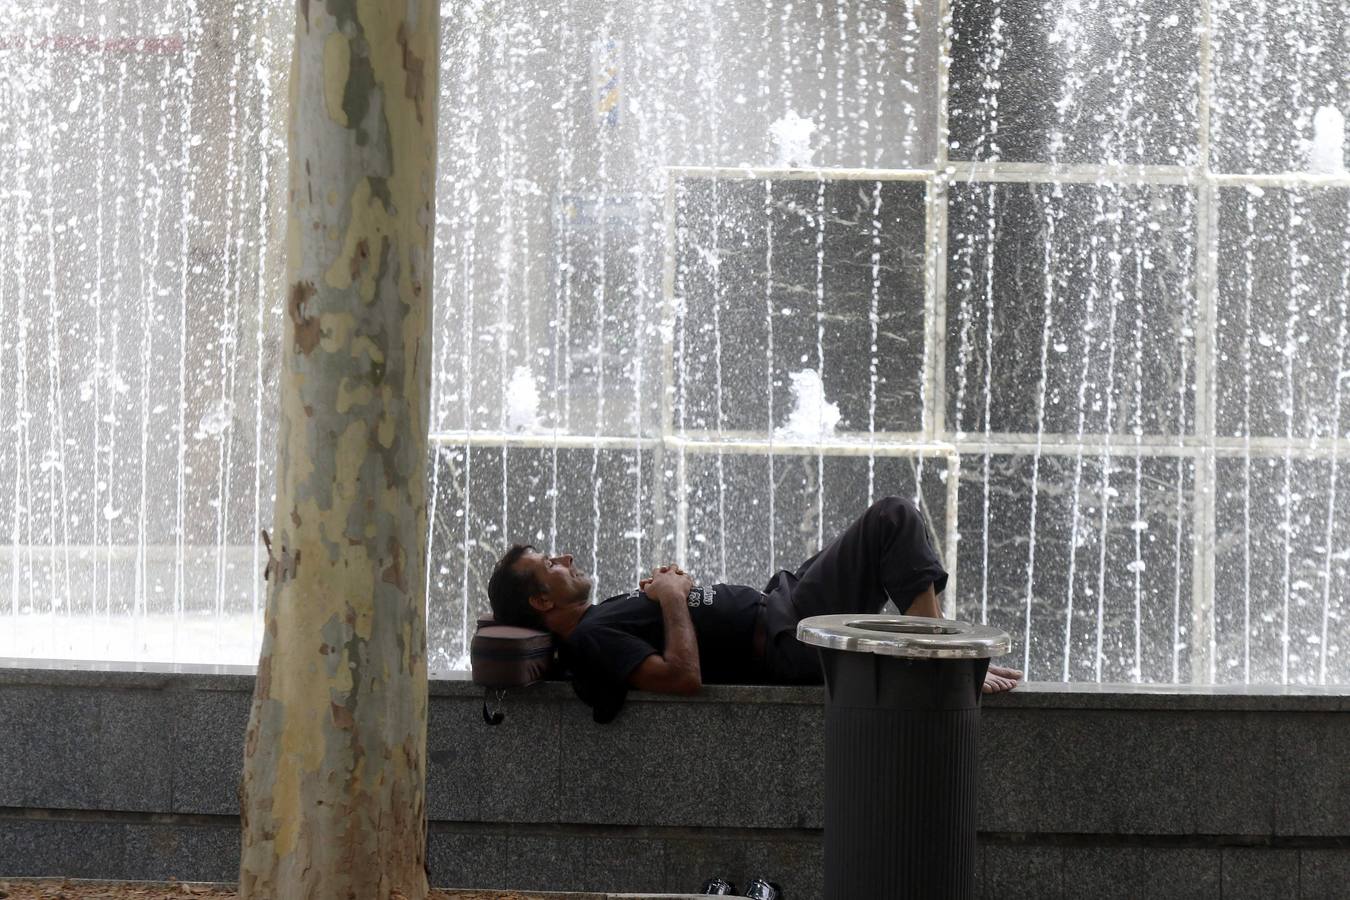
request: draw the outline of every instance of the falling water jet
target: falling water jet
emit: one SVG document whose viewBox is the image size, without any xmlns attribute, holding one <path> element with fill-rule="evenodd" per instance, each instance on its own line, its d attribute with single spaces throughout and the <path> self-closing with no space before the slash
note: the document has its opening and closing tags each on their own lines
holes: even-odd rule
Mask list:
<svg viewBox="0 0 1350 900">
<path fill-rule="evenodd" d="M 712 277 L 712 304 L 714 348 L 714 419 L 717 432 L 722 433 L 725 427 L 724 413 L 722 350 L 721 306 L 724 301 L 723 283 L 721 275 L 721 254 L 720 239 L 722 207 L 719 201 L 719 179 L 713 179 L 711 186 L 712 222 L 711 248 L 708 259 Z M 719 559 L 717 576 L 719 580 L 725 579 L 727 570 L 726 534 L 727 530 L 726 507 L 726 483 L 723 452 L 719 446 L 716 456 Z"/>
<path fill-rule="evenodd" d="M 501 430 L 506 430 L 508 403 L 505 396 L 509 388 L 506 374 L 512 347 L 511 306 L 512 280 L 516 259 L 513 222 L 517 196 L 514 153 L 516 124 L 514 118 L 518 108 L 514 60 L 515 52 L 508 52 L 507 41 L 511 40 L 512 50 L 521 42 L 517 30 L 518 22 L 513 21 L 503 28 L 493 46 L 492 62 L 494 70 L 505 72 L 510 89 L 507 107 L 497 119 L 500 148 L 496 178 L 501 194 L 497 213 L 493 216 L 498 247 L 493 255 L 496 279 L 493 305 L 498 314 L 494 325 L 498 374 L 496 388 L 504 396 L 499 404 Z M 498 450 L 500 465 L 500 527 L 502 536 L 508 539 L 512 533 L 510 525 L 510 444 L 502 443 Z"/>
<path fill-rule="evenodd" d="M 990 441 L 992 433 L 992 391 L 994 298 L 993 275 L 996 257 L 996 202 L 997 188 L 990 184 L 987 189 L 988 196 L 985 239 L 986 253 L 984 287 L 983 291 L 985 322 L 983 372 L 983 406 L 982 413 L 985 447 L 982 453 L 982 523 L 989 523 L 991 495 L 990 476 L 992 456 Z M 990 529 L 986 526 L 981 531 L 981 624 L 988 624 Z"/>
<path fill-rule="evenodd" d="M 1109 511 L 1114 490 L 1110 484 L 1112 460 L 1112 430 L 1114 426 L 1115 395 L 1116 326 L 1120 299 L 1121 256 L 1117 249 L 1108 254 L 1111 289 L 1109 293 L 1109 317 L 1106 331 L 1108 352 L 1105 426 L 1103 432 L 1101 467 L 1100 516 L 1098 537 L 1099 545 L 1099 566 L 1097 588 L 1097 611 L 1094 673 L 1096 682 L 1102 681 L 1103 647 L 1105 620 L 1105 580 L 1108 538 Z M 1113 224 L 1112 247 L 1121 247 L 1121 197 L 1117 186 L 1116 195 L 1117 206 L 1110 217 Z"/>
<path fill-rule="evenodd" d="M 645 347 L 647 339 L 646 311 L 651 303 L 647 273 L 647 256 L 640 247 L 637 253 L 635 278 L 638 286 L 639 303 L 635 320 L 633 345 L 639 350 L 633 354 L 634 418 L 634 432 L 640 440 L 644 435 L 645 427 L 643 394 Z M 643 513 L 644 493 L 644 451 L 640 441 L 633 451 L 633 552 L 632 556 L 634 581 L 639 581 L 643 573 L 643 541 L 645 526 Z M 647 211 L 643 208 L 643 220 Z"/>
<path fill-rule="evenodd" d="M 224 211 L 227 227 L 225 239 L 221 291 L 229 300 L 222 328 L 219 366 L 223 374 L 219 409 L 229 415 L 235 388 L 237 349 L 238 312 L 241 297 L 244 206 L 237 202 L 237 175 L 241 167 L 236 161 L 236 151 L 239 147 L 239 122 L 238 83 L 243 54 L 236 48 L 232 61 L 229 82 L 226 158 L 228 170 Z M 232 471 L 231 462 L 234 432 L 228 418 L 215 433 L 218 438 L 216 549 L 215 600 L 217 621 L 224 615 L 226 572 L 225 558 L 229 537 L 230 487 Z M 231 44 L 237 47 L 239 40 L 239 8 L 231 14 Z M 202 430 L 209 434 L 214 430 L 206 427 L 207 418 L 215 414 L 214 409 L 203 421 Z M 182 286 L 184 301 L 187 293 L 185 265 Z M 184 242 L 188 230 L 184 222 Z M 186 408 L 186 397 L 182 397 L 182 406 Z M 184 326 L 186 322 L 186 308 L 184 304 Z"/>
<path fill-rule="evenodd" d="M 107 526 L 105 569 L 106 580 L 105 591 L 106 626 L 111 627 L 113 598 L 114 522 L 121 516 L 121 508 L 117 505 L 119 480 L 117 476 L 117 412 L 118 396 L 123 386 L 120 363 L 121 335 L 121 306 L 115 304 L 111 312 L 109 359 L 108 399 L 106 416 L 107 428 L 107 457 L 104 471 L 107 484 L 107 494 L 100 511 L 100 518 Z M 123 226 L 127 177 L 126 166 L 117 166 L 117 179 L 113 215 L 113 290 L 121 288 L 129 278 L 124 262 L 130 254 L 122 251 L 124 238 L 129 246 L 131 237 Z M 118 115 L 116 147 L 124 144 L 128 126 L 126 111 L 126 78 L 124 71 L 119 73 L 116 105 Z M 104 415 L 103 411 L 96 409 L 96 414 Z"/>
<path fill-rule="evenodd" d="M 1106 331 L 1107 355 L 1106 406 L 1103 434 L 1101 468 L 1101 510 L 1098 533 L 1099 549 L 1097 595 L 1096 646 L 1094 672 L 1096 681 L 1102 681 L 1103 652 L 1109 513 L 1114 489 L 1110 484 L 1112 461 L 1112 439 L 1115 426 L 1116 376 L 1116 328 L 1120 303 L 1124 300 L 1121 286 L 1123 253 L 1125 249 L 1123 228 L 1126 205 L 1125 190 L 1118 182 L 1110 185 L 1110 198 L 1113 204 L 1108 218 L 1111 224 L 1110 248 L 1108 252 L 1109 304 L 1109 318 Z M 1136 29 L 1128 29 L 1125 40 L 1119 43 L 1112 67 L 1119 69 L 1135 57 Z M 1119 120 L 1127 122 L 1132 118 L 1134 93 L 1127 90 Z M 1097 190 L 1099 222 L 1105 213 L 1101 205 L 1106 185 L 1099 185 Z M 1137 583 L 1142 563 L 1130 563 Z M 1113 153 L 1104 147 L 1108 160 Z M 1124 153 L 1117 149 L 1116 156 L 1123 158 Z M 1143 287 L 1136 283 L 1135 290 L 1140 291 Z"/>
<path fill-rule="evenodd" d="M 1185 457 L 1179 454 L 1176 459 L 1175 480 L 1175 516 L 1173 558 L 1174 581 L 1171 662 L 1172 683 L 1179 683 L 1181 639 L 1180 630 L 1182 576 L 1181 572 L 1182 528 L 1184 509 L 1184 475 Z M 1182 340 L 1179 344 L 1180 363 L 1177 380 L 1177 423 L 1176 428 L 1178 449 L 1184 446 L 1187 420 L 1186 416 L 1187 374 L 1190 370 L 1187 354 L 1188 343 Z M 1182 307 L 1181 329 L 1183 337 L 1192 334 L 1194 330 L 1190 304 Z M 1190 193 L 1186 195 L 1189 204 Z"/>
<path fill-rule="evenodd" d="M 184 562 L 186 535 L 185 497 L 187 384 L 187 342 L 189 237 L 193 220 L 193 206 L 197 168 L 191 159 L 194 84 L 194 71 L 200 40 L 201 25 L 195 0 L 188 0 L 184 5 L 187 36 L 184 44 L 181 77 L 178 176 L 182 184 L 179 200 L 179 244 L 177 408 L 176 439 L 177 444 L 174 525 L 173 606 L 174 612 L 173 639 L 175 660 L 185 605 Z M 216 599 L 217 621 L 223 616 L 223 597 L 218 593 Z M 217 630 L 216 639 L 219 653 L 224 632 Z"/>
<path fill-rule="evenodd" d="M 1071 519 L 1065 612 L 1065 644 L 1062 677 L 1066 682 L 1070 679 L 1071 643 L 1079 522 L 1079 495 L 1082 474 L 1085 404 L 1091 349 L 1091 316 L 1099 287 L 1097 278 L 1098 254 L 1090 252 L 1087 295 L 1083 333 L 1083 367 L 1079 380 L 1077 399 L 1078 418 L 1074 481 L 1071 499 Z M 1044 267 L 1047 294 L 1044 315 L 1041 358 L 1041 378 L 1038 393 L 1037 418 L 1037 442 L 1033 468 L 1032 505 L 1028 573 L 1025 652 L 1029 660 L 1032 606 L 1031 570 L 1034 561 L 1036 538 L 1036 479 L 1039 474 L 1042 436 L 1045 428 L 1044 411 L 1048 372 L 1046 353 L 1051 331 L 1050 298 L 1056 271 L 1053 245 L 1056 223 L 1065 199 L 1062 184 L 1055 181 L 1053 191 L 1045 204 L 1047 231 Z M 1050 137 L 1049 157 L 1052 163 L 1058 163 L 1064 136 L 1069 126 L 1067 114 L 1076 102 L 1074 79 L 1069 78 L 1064 81 L 1056 107 L 1056 122 Z M 1081 46 L 1078 41 L 1069 39 L 1067 68 L 1071 71 L 1082 62 L 1079 56 Z M 1064 25 L 1063 17 L 1057 29 Z"/>
<path fill-rule="evenodd" d="M 1285 391 L 1284 403 L 1286 444 L 1283 461 L 1283 547 L 1281 571 L 1282 605 L 1280 632 L 1281 681 L 1288 684 L 1289 645 L 1290 641 L 1289 629 L 1293 517 L 1292 474 L 1292 445 L 1295 407 L 1294 358 L 1297 351 L 1296 336 L 1298 301 L 1300 291 L 1297 241 L 1293 237 L 1296 232 L 1300 196 L 1295 190 L 1287 194 L 1289 205 L 1289 226 L 1290 238 L 1288 256 L 1290 288 L 1284 342 L 1283 346 Z"/>
<path fill-rule="evenodd" d="M 676 563 L 684 566 L 687 562 L 688 485 L 684 476 L 687 465 L 686 451 L 688 404 L 688 353 L 687 349 L 688 311 L 688 251 L 690 246 L 688 218 L 688 188 L 682 179 L 674 183 L 675 237 L 674 308 L 672 312 L 674 320 L 675 393 L 674 427 L 680 439 L 676 462 L 678 491 L 677 504 L 677 520 L 675 524 Z"/>
<path fill-rule="evenodd" d="M 1082 329 L 1082 366 L 1078 380 L 1077 403 L 1076 449 L 1074 456 L 1074 472 L 1070 499 L 1071 513 L 1068 566 L 1067 570 L 1064 637 L 1064 654 L 1061 678 L 1066 682 L 1071 681 L 1072 633 L 1080 519 L 1080 494 L 1085 457 L 1082 450 L 1088 406 L 1086 399 L 1092 353 L 1096 306 L 1099 291 L 1098 276 L 1099 254 L 1091 251 L 1088 258 L 1088 287 L 1083 310 L 1084 322 Z M 1096 198 L 1098 219 L 1101 215 L 1101 198 L 1099 193 Z M 1108 331 L 1108 341 L 1112 338 Z"/>
<path fill-rule="evenodd" d="M 815 277 L 816 362 L 822 385 L 821 394 L 823 399 L 823 381 L 825 369 L 824 349 L 824 265 L 825 215 L 825 179 L 822 174 L 817 180 L 815 215 L 816 224 L 815 245 L 816 268 Z M 816 522 L 817 526 L 816 547 L 824 546 L 824 452 L 817 451 L 817 499 Z M 820 431 L 824 431 L 824 419 L 817 423 Z M 822 103 L 824 94 L 822 85 Z"/>
<path fill-rule="evenodd" d="M 992 418 L 993 325 L 994 317 L 994 275 L 997 252 L 997 186 L 991 183 L 987 188 L 984 243 L 985 251 L 983 289 L 985 322 L 983 370 L 983 415 L 985 447 L 982 456 L 982 521 L 986 527 L 981 529 L 981 624 L 988 624 L 990 530 L 986 525 L 990 520 L 991 489 L 990 485 Z M 995 0 L 991 13 L 991 31 L 986 61 L 982 68 L 989 73 L 987 81 L 997 84 L 1004 50 L 1002 0 Z M 999 119 L 997 91 L 989 97 L 988 133 L 981 134 L 975 158 L 987 158 L 996 162 L 1002 157 L 998 138 Z"/>
<path fill-rule="evenodd" d="M 773 183 L 771 179 L 764 178 L 765 258 L 764 292 L 766 341 L 765 357 L 766 415 L 766 431 L 769 443 L 767 456 L 768 474 L 768 510 L 769 570 L 776 571 L 779 565 L 776 548 L 776 503 L 775 456 L 773 445 L 775 431 L 774 412 L 774 349 L 773 307 L 774 251 L 773 234 L 774 216 Z"/>
<path fill-rule="evenodd" d="M 868 401 L 868 436 L 869 441 L 867 502 L 870 507 L 875 497 L 875 468 L 876 412 L 878 376 L 878 340 L 881 260 L 881 231 L 882 181 L 877 181 L 874 186 L 871 225 L 871 236 L 869 310 L 869 378 Z"/>
<path fill-rule="evenodd" d="M 20 561 L 18 552 L 20 529 L 18 476 L 20 471 L 18 463 L 17 440 L 18 428 L 13 428 L 16 438 L 14 466 L 14 502 L 10 527 L 9 580 L 9 608 L 12 632 L 17 633 L 19 617 L 19 578 Z M 9 237 L 16 218 L 10 208 L 11 192 L 6 189 L 0 189 L 0 252 L 10 258 L 15 238 Z M 16 311 L 11 313 L 7 305 L 9 296 L 6 286 L 7 273 L 0 271 L 0 322 L 16 321 L 22 317 Z M 8 83 L 0 82 L 0 102 L 7 108 L 17 108 L 17 103 L 13 102 Z M 0 354 L 0 384 L 5 383 L 6 365 L 9 360 L 9 354 Z M 16 417 L 21 394 L 16 389 L 14 399 Z M 21 362 L 24 358 L 24 354 L 20 353 L 18 357 Z"/>
<path fill-rule="evenodd" d="M 1280 634 L 1281 654 L 1281 683 L 1289 683 L 1290 610 L 1292 586 L 1291 577 L 1291 561 L 1293 536 L 1292 443 L 1294 431 L 1295 395 L 1293 372 L 1295 354 L 1299 352 L 1295 335 L 1303 311 L 1300 301 L 1308 292 L 1309 285 L 1299 277 L 1304 266 L 1300 245 L 1301 227 L 1308 218 L 1302 214 L 1305 198 L 1301 190 L 1293 189 L 1286 192 L 1289 204 L 1287 221 L 1289 286 L 1284 353 L 1286 389 L 1286 444 L 1284 456 L 1284 505 L 1282 579 L 1283 597 Z M 1303 101 L 1305 53 L 1295 52 L 1291 104 L 1294 114 L 1293 124 L 1298 134 L 1303 135 L 1315 124 Z M 1314 142 L 1310 149 L 1309 163 L 1326 163 L 1331 161 L 1316 158 L 1336 143 L 1324 137 L 1320 146 L 1315 142 L 1319 136 L 1314 132 Z M 1305 6 L 1300 2 L 1296 8 L 1302 13 Z"/>
<path fill-rule="evenodd" d="M 72 598 L 70 578 L 69 497 L 65 459 L 65 438 L 60 331 L 61 319 L 56 300 L 56 279 L 54 158 L 55 130 L 50 100 L 44 105 L 45 156 L 43 171 L 46 189 L 46 286 L 44 290 L 47 300 L 48 428 L 50 464 L 47 468 L 51 550 L 50 555 L 50 571 L 54 600 L 65 617 L 70 617 Z M 55 94 L 54 43 L 52 29 L 53 13 L 46 15 L 47 77 L 45 86 L 49 99 Z M 57 482 L 59 478 L 62 592 L 56 593 L 57 569 Z"/>
<path fill-rule="evenodd" d="M 554 408 L 552 413 L 553 439 L 550 455 L 550 510 L 549 553 L 556 553 L 558 548 L 559 452 L 558 436 L 570 430 L 570 391 L 562 388 L 571 385 L 572 360 L 571 347 L 572 279 L 573 269 L 572 246 L 567 227 L 569 213 L 565 196 L 563 206 L 555 214 L 560 235 L 557 241 L 559 261 L 555 295 L 552 355 Z M 574 154 L 572 149 L 576 134 L 575 117 L 564 102 L 561 114 L 563 119 L 560 175 L 564 184 L 570 184 L 573 176 Z M 567 25 L 571 20 L 572 0 L 566 0 L 562 22 L 564 54 L 576 54 L 575 30 Z M 561 397 L 562 409 L 558 408 Z"/>
<path fill-rule="evenodd" d="M 1052 323 L 1052 313 L 1055 290 L 1052 264 L 1056 222 L 1052 200 L 1057 196 L 1063 197 L 1059 186 L 1055 185 L 1049 196 L 1042 200 L 1047 213 L 1044 243 L 1044 261 L 1045 283 L 1043 291 L 1043 326 L 1040 353 L 1040 374 L 1037 390 L 1037 429 L 1032 464 L 1032 475 L 1029 494 L 1030 502 L 1028 556 L 1026 568 L 1026 606 L 1024 622 L 1022 671 L 1028 680 L 1032 675 L 1030 648 L 1035 562 L 1037 513 L 1041 451 L 1044 432 L 1048 353 Z"/>
<path fill-rule="evenodd" d="M 105 262 L 104 258 L 106 153 L 98 153 L 95 165 L 95 237 L 95 270 L 93 298 L 94 338 L 94 357 L 92 366 L 90 398 L 92 402 L 90 459 L 92 464 L 93 489 L 90 493 L 90 519 L 92 530 L 92 572 L 89 617 L 90 627 L 96 627 L 99 598 L 100 565 L 99 552 L 103 528 L 109 530 L 109 548 L 111 548 L 111 523 L 106 523 L 101 513 L 101 456 L 100 437 L 102 429 L 102 390 L 106 374 L 104 359 L 104 324 Z M 95 105 L 96 131 L 98 146 L 108 146 L 105 130 L 107 115 L 107 68 L 104 54 L 98 54 L 96 66 L 97 97 Z M 101 44 L 106 37 L 107 11 L 100 11 L 96 36 Z"/>
<path fill-rule="evenodd" d="M 1142 497 L 1143 468 L 1142 463 L 1143 406 L 1143 364 L 1144 272 L 1152 269 L 1151 248 L 1136 210 L 1131 243 L 1135 263 L 1134 280 L 1135 319 L 1133 333 L 1133 374 L 1134 412 L 1133 416 L 1134 450 L 1134 517 L 1130 526 L 1134 536 L 1134 558 L 1126 567 L 1133 570 L 1133 613 L 1134 635 L 1132 680 L 1137 683 L 1142 680 L 1143 659 L 1142 654 L 1142 583 L 1145 563 L 1142 557 L 1143 532 L 1148 526 L 1143 514 Z M 1141 55 L 1135 47 L 1146 45 L 1148 20 L 1141 16 L 1131 34 L 1128 57 L 1132 76 L 1140 77 L 1139 66 Z M 1143 159 L 1145 155 L 1142 130 L 1134 132 L 1134 159 Z"/>
<path fill-rule="evenodd" d="M 1134 607 L 1133 611 L 1134 633 L 1132 680 L 1139 683 L 1142 679 L 1142 575 L 1145 565 L 1142 558 L 1143 533 L 1147 526 L 1142 505 L 1143 370 L 1143 321 L 1144 317 L 1143 294 L 1144 272 L 1149 251 L 1135 252 L 1135 319 L 1133 333 L 1133 377 L 1134 409 L 1133 414 L 1134 454 L 1134 518 L 1130 526 L 1134 534 L 1134 558 L 1130 564 L 1133 568 Z M 1134 234 L 1136 248 L 1142 245 L 1143 237 L 1140 229 L 1136 223 Z"/>
<path fill-rule="evenodd" d="M 265 83 L 261 86 L 262 102 L 259 110 L 258 197 L 255 231 L 258 236 L 256 277 L 255 366 L 254 398 L 255 402 L 253 467 L 254 471 L 252 536 L 261 532 L 262 500 L 261 489 L 263 462 L 262 445 L 263 347 L 265 298 L 269 289 L 266 274 L 266 249 L 268 230 L 266 226 L 267 204 L 266 197 L 269 184 L 270 136 L 269 125 L 272 113 L 272 93 Z M 259 647 L 258 625 L 260 614 L 261 587 L 257 578 L 251 578 L 250 646 Z M 260 571 L 260 540 L 250 540 L 252 557 L 250 572 Z M 260 39 L 262 59 L 271 59 L 271 41 L 262 30 Z M 429 521 L 434 521 L 434 506 L 428 509 Z M 262 12 L 260 8 L 253 20 L 262 21 Z"/>
<path fill-rule="evenodd" d="M 1331 430 L 1332 448 L 1329 464 L 1330 469 L 1324 549 L 1322 611 L 1317 684 L 1326 684 L 1332 573 L 1331 566 L 1337 495 L 1337 482 L 1341 433 L 1342 382 L 1345 376 L 1347 321 L 1350 315 L 1350 264 L 1343 265 L 1338 304 L 1338 319 L 1336 343 L 1337 362 L 1334 373 L 1333 406 Z M 1346 258 L 1350 260 L 1350 240 L 1342 243 Z M 1347 204 L 1347 220 L 1350 221 L 1350 204 Z"/>
<path fill-rule="evenodd" d="M 604 428 L 605 402 L 605 374 L 604 355 L 607 318 L 606 306 L 608 285 L 608 272 L 606 255 L 609 217 L 606 203 L 607 195 L 602 191 L 608 180 L 610 143 L 604 131 L 606 126 L 602 117 L 597 123 L 597 182 L 599 201 L 599 229 L 595 262 L 598 273 L 594 294 L 598 326 L 596 336 L 596 351 L 593 355 L 597 374 L 596 409 L 592 430 L 597 439 L 593 449 L 591 475 L 594 488 L 592 495 L 592 571 L 596 596 L 604 596 L 600 578 L 599 536 L 601 479 L 599 473 L 600 446 L 599 438 Z M 612 8 L 607 8 L 601 26 L 602 41 L 611 42 L 615 29 Z"/>
</svg>

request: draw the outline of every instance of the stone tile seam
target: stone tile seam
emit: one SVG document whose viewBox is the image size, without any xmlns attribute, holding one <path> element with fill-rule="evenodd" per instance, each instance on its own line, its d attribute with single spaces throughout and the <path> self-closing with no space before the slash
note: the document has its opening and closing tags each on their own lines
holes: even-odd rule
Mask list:
<svg viewBox="0 0 1350 900">
<path fill-rule="evenodd" d="M 172 722 L 170 730 L 170 756 L 167 767 L 168 771 L 168 808 L 175 811 L 179 808 L 178 804 L 176 775 L 180 744 L 180 726 L 185 714 L 184 703 L 180 696 L 175 696 L 170 706 Z"/>
<path fill-rule="evenodd" d="M 569 837 L 611 839 L 658 839 L 763 840 L 812 842 L 820 840 L 821 831 L 808 829 L 769 829 L 692 826 L 614 826 L 560 823 L 499 823 L 449 822 L 432 820 L 428 822 L 428 833 L 493 837 L 547 837 L 562 834 Z M 40 822 L 119 825 L 165 825 L 169 826 L 239 828 L 239 819 L 237 815 L 160 813 L 19 807 L 0 807 L 0 822 Z"/>
<path fill-rule="evenodd" d="M 743 841 L 766 840 L 811 844 L 819 841 L 824 833 L 820 829 L 731 827 L 719 826 L 632 825 L 601 825 L 580 823 L 489 823 L 432 821 L 428 823 L 429 833 L 511 838 L 526 838 L 562 836 L 591 839 L 628 840 L 688 840 Z"/>
<path fill-rule="evenodd" d="M 1304 881 L 1305 867 L 1308 861 L 1303 853 L 1299 853 L 1296 862 L 1296 876 L 1300 898 L 1304 896 Z"/>
<path fill-rule="evenodd" d="M 1326 836 L 1180 835 L 1150 834 L 998 832 L 980 831 L 977 836 L 983 847 L 1015 847 L 1193 849 L 1350 850 L 1350 835 Z M 766 840 L 811 843 L 821 840 L 823 830 L 799 828 L 744 828 L 717 826 L 666 826 L 602 825 L 579 823 L 482 823 L 432 820 L 428 824 L 429 833 L 501 837 L 532 837 L 563 836 L 579 838 L 673 840 Z M 18 807 L 0 807 L 0 822 L 28 821 L 239 828 L 238 816 L 222 814 L 193 814 L 79 810 Z"/>
<path fill-rule="evenodd" d="M 1185 834 L 1078 832 L 997 832 L 980 830 L 976 835 L 983 846 L 1007 848 L 1027 847 L 1092 848 L 1125 847 L 1145 849 L 1205 849 L 1350 850 L 1350 835 L 1308 836 L 1217 834 Z"/>
<path fill-rule="evenodd" d="M 0 822 L 28 821 L 93 824 L 163 825 L 189 827 L 214 826 L 239 828 L 239 819 L 237 815 L 219 814 L 155 812 L 0 806 Z"/>
</svg>

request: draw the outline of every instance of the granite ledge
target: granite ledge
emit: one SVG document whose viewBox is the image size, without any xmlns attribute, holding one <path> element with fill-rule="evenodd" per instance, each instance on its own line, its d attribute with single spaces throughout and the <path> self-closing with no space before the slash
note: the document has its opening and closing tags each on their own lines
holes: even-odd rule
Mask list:
<svg viewBox="0 0 1350 900">
<path fill-rule="evenodd" d="M 157 689 L 239 691 L 252 692 L 256 667 L 250 666 L 210 665 L 175 663 L 48 659 L 0 657 L 0 686 L 35 685 L 62 687 L 93 687 L 113 689 Z"/>
<path fill-rule="evenodd" d="M 1208 686 L 1031 682 L 1010 693 L 984 698 L 987 709 L 1108 709 L 1112 710 L 1326 712 L 1350 711 L 1350 685 L 1230 685 Z M 255 669 L 244 666 L 27 659 L 0 657 L 0 686 L 34 685 L 128 689 L 252 692 Z M 822 689 L 814 686 L 708 685 L 696 698 L 632 692 L 629 703 L 713 703 L 819 705 L 824 701 Z M 428 692 L 434 697 L 478 699 L 484 690 L 472 682 L 467 671 L 432 672 Z M 550 681 L 510 693 L 510 702 L 570 702 L 574 696 L 568 682 Z"/>
</svg>

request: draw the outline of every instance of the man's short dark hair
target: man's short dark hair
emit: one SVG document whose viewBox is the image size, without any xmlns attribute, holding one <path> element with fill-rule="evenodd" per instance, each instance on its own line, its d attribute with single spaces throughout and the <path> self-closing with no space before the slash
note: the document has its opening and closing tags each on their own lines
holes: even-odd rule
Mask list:
<svg viewBox="0 0 1350 900">
<path fill-rule="evenodd" d="M 489 580 L 487 589 L 495 620 L 500 624 L 513 626 L 546 630 L 546 626 L 538 612 L 529 602 L 531 596 L 542 592 L 543 588 L 532 573 L 518 570 L 517 564 L 523 555 L 536 548 L 525 544 L 513 544 L 498 561 Z"/>
</svg>

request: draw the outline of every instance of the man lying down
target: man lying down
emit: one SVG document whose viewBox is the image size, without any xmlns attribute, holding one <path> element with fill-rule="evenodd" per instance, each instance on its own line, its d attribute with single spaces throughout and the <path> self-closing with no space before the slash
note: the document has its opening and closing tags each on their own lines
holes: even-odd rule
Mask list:
<svg viewBox="0 0 1350 900">
<path fill-rule="evenodd" d="M 948 579 L 931 545 L 920 513 L 911 501 L 891 496 L 876 502 L 827 546 L 792 572 L 783 570 L 772 576 L 763 591 L 748 586 L 721 584 L 699 586 L 675 564 L 657 567 L 634 591 L 591 604 L 592 578 L 577 568 L 571 555 L 547 556 L 527 545 L 513 545 L 498 562 L 487 586 L 494 617 L 499 623 L 552 631 L 579 696 L 592 707 L 596 721 L 607 722 L 617 714 L 629 689 L 693 695 L 706 683 L 819 684 L 823 679 L 816 649 L 797 640 L 795 627 L 802 619 L 819 615 L 879 612 L 889 598 L 904 614 L 941 618 L 937 597 Z M 985 694 L 1012 690 L 1021 679 L 1021 671 L 990 665 L 983 687 Z"/>
</svg>

